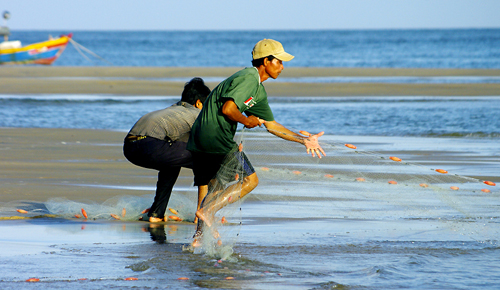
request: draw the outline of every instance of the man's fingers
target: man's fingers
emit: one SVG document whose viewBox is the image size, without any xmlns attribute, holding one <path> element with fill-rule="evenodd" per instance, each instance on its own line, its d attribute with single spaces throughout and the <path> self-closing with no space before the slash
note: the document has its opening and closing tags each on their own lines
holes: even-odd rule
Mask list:
<svg viewBox="0 0 500 290">
<path fill-rule="evenodd" d="M 313 158 L 314 156 L 315 158 L 315 149 L 314 149 L 311 148 L 307 149 L 307 154 L 311 154 Z"/>
<path fill-rule="evenodd" d="M 312 148 L 307 149 L 307 154 L 311 153 L 312 157 L 316 157 L 316 154 L 320 159 L 322 158 L 321 154 L 323 154 L 323 156 L 327 156 L 326 155 L 324 151 L 321 147 L 317 148 L 312 149 Z"/>
</svg>

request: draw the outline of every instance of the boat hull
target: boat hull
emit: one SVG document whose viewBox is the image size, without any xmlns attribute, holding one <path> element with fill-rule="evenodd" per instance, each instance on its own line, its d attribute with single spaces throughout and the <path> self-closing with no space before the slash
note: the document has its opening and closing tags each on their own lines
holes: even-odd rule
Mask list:
<svg viewBox="0 0 500 290">
<path fill-rule="evenodd" d="M 63 52 L 73 34 L 69 34 L 67 35 L 63 35 L 59 38 L 33 44 L 18 48 L 0 50 L 0 64 L 36 64 L 51 65 Z"/>
</svg>

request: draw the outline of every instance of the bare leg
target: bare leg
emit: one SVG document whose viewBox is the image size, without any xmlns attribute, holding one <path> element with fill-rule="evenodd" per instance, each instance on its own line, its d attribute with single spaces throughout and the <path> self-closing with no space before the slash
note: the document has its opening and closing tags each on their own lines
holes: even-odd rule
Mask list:
<svg viewBox="0 0 500 290">
<path fill-rule="evenodd" d="M 202 207 L 204 203 L 208 203 L 213 197 L 217 195 L 218 194 L 213 192 L 208 197 L 207 195 L 209 191 L 213 191 L 215 189 L 213 189 L 216 183 L 216 179 L 212 179 L 209 183 L 208 185 L 200 186 L 198 186 L 198 198 L 197 211 Z M 195 218 L 194 223 L 197 223 L 198 219 L 198 218 L 195 214 Z"/>
<path fill-rule="evenodd" d="M 202 186 L 198 186 L 198 197 L 197 212 L 200 208 L 202 203 L 208 192 L 208 185 L 204 185 Z M 194 223 L 197 223 L 198 221 L 198 217 L 196 216 L 195 215 Z"/>
<path fill-rule="evenodd" d="M 229 187 L 221 194 L 220 198 L 213 200 L 208 201 L 205 205 L 205 201 L 202 207 L 196 212 L 196 216 L 202 221 L 209 227 L 211 226 L 216 212 L 227 205 L 236 201 L 242 198 L 252 191 L 258 184 L 258 178 L 255 172 L 249 176 L 245 178 L 243 184 L 235 184 Z"/>
<path fill-rule="evenodd" d="M 198 189 L 198 200 L 197 209 L 198 211 L 201 207 L 201 205 L 208 192 L 208 185 L 203 185 L 205 186 L 199 186 Z"/>
<path fill-rule="evenodd" d="M 218 189 L 218 186 L 220 186 L 217 180 L 218 179 L 212 179 L 209 183 L 207 189 L 207 191 L 198 208 L 198 209 L 203 207 L 204 204 L 207 204 L 215 197 L 221 192 L 221 189 Z M 210 194 L 207 193 L 210 192 Z"/>
</svg>

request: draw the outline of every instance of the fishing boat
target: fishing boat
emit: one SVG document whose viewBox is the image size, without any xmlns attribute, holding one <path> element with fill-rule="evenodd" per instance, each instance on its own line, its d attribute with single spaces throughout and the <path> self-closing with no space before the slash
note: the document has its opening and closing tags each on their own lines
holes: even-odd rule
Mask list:
<svg viewBox="0 0 500 290">
<path fill-rule="evenodd" d="M 67 35 L 63 35 L 58 38 L 32 44 L 25 46 L 21 46 L 19 41 L 8 41 L 0 43 L 0 64 L 38 64 L 51 65 L 63 52 L 72 36 L 71 33 Z"/>
<path fill-rule="evenodd" d="M 10 32 L 7 26 L 2 26 L 0 29 L 0 36 L 4 36 L 4 41 L 0 43 L 0 64 L 36 64 L 51 65 L 62 53 L 66 47 L 72 36 L 72 33 L 55 38 L 49 36 L 49 40 L 22 46 L 21 42 L 17 40 L 15 41 L 9 41 L 8 36 Z M 10 16 L 7 11 L 3 13 L 4 19 L 7 20 Z"/>
</svg>

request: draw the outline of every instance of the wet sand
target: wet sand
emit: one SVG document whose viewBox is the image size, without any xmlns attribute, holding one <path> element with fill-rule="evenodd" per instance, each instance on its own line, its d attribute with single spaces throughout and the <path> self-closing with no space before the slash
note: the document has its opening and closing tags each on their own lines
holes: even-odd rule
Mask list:
<svg viewBox="0 0 500 290">
<path fill-rule="evenodd" d="M 485 281 L 493 281 L 498 276 L 499 246 L 473 242 L 460 226 L 472 224 L 469 219 L 458 224 L 441 222 L 431 215 L 446 216 L 446 209 L 421 210 L 419 219 L 382 218 L 386 215 L 399 217 L 401 208 L 392 206 L 411 197 L 411 193 L 397 192 L 398 199 L 393 203 L 368 197 L 337 194 L 330 199 L 311 198 L 278 202 L 274 200 L 266 201 L 266 187 L 274 196 L 279 188 L 263 185 L 258 189 L 260 198 L 246 200 L 240 217 L 244 226 L 235 226 L 232 230 L 238 242 L 234 247 L 236 260 L 219 261 L 209 256 L 195 255 L 182 249 L 191 241 L 195 228 L 194 224 L 172 222 L 157 224 L 126 220 L 99 219 L 63 218 L 55 216 L 36 216 L 31 212 L 25 215 L 16 212 L 15 207 L 6 211 L 4 207 L 26 199 L 45 213 L 43 203 L 52 197 L 64 197 L 72 201 L 83 200 L 89 204 L 101 202 L 115 196 L 152 194 L 157 173 L 129 164 L 121 154 L 121 142 L 125 133 L 100 130 L 0 128 L 0 178 L 2 182 L 0 197 L 1 264 L 0 288 L 5 289 L 37 289 L 41 287 L 70 289 L 83 288 L 117 288 L 124 289 L 172 287 L 182 289 L 206 288 L 229 289 L 325 289 L 324 285 L 361 285 L 365 288 L 408 289 L 407 272 L 418 276 L 415 289 L 433 288 L 426 281 L 441 281 L 445 285 L 461 285 L 467 280 L 466 286 Z M 436 144 L 422 138 L 388 137 L 336 136 L 340 139 L 350 140 L 371 151 L 379 151 L 393 143 L 399 156 L 418 162 L 437 162 L 454 172 L 464 173 L 462 166 L 469 167 L 471 173 L 492 174 L 487 178 L 499 183 L 498 156 L 493 154 L 487 157 L 451 148 L 444 137 L 441 151 L 436 149 Z M 190 172 L 185 172 L 179 184 L 191 184 Z M 32 217 L 20 220 L 1 220 L 4 215 Z M 326 192 L 316 189 L 311 195 L 326 196 Z M 499 195 L 497 187 L 492 187 L 491 199 Z M 492 222 L 493 235 L 498 232 L 498 223 Z M 24 282 L 30 278 L 40 279 L 38 283 Z M 401 146 L 402 141 L 412 144 L 408 149 Z M 150 187 L 143 190 L 130 190 L 139 186 Z M 496 166 L 486 172 L 488 164 Z M 465 145 L 465 149 L 479 144 Z M 394 287 L 399 282 L 405 287 Z M 190 280 L 177 280 L 183 276 Z M 487 205 L 497 207 L 497 202 Z"/>
<path fill-rule="evenodd" d="M 74 129 L 17 128 L 0 128 L 0 179 L 2 183 L 0 190 L 0 202 L 7 202 L 21 200 L 44 202 L 51 198 L 62 197 L 75 201 L 103 202 L 115 196 L 130 194 L 140 196 L 153 193 L 158 172 L 136 166 L 127 161 L 122 153 L 123 138 L 127 133 L 113 131 Z M 460 152 L 447 151 L 443 152 L 432 147 L 433 141 L 413 138 L 415 147 L 407 151 L 398 149 L 397 154 L 408 154 L 418 162 L 437 162 L 442 166 L 463 165 L 480 158 L 472 154 L 464 155 Z M 377 147 L 379 142 L 404 142 L 394 138 L 375 138 L 339 136 L 347 140 L 360 142 L 369 142 L 364 146 L 384 153 L 383 148 Z M 183 169 L 175 187 L 194 190 L 191 170 Z M 482 172 L 483 178 L 488 178 L 496 182 L 500 181 L 499 177 L 485 167 L 480 171 L 462 172 L 472 177 Z M 497 157 L 492 155 L 490 158 L 492 162 L 496 162 Z M 386 152 L 391 155 L 397 152 Z"/>
<path fill-rule="evenodd" d="M 297 289 L 330 288 L 337 283 L 365 287 L 366 280 L 402 282 L 407 288 L 408 272 L 416 273 L 422 281 L 444 280 L 461 286 L 464 274 L 451 271 L 449 265 L 468 265 L 467 272 L 477 268 L 477 280 L 469 279 L 467 286 L 477 281 L 493 281 L 498 275 L 498 251 L 487 246 L 478 250 L 476 244 L 470 245 L 470 239 L 431 219 L 411 220 L 382 220 L 343 218 L 302 219 L 277 217 L 259 214 L 265 207 L 265 201 L 247 200 L 244 205 L 241 241 L 235 248 L 242 261 L 236 263 L 220 262 L 198 255 L 188 255 L 180 247 L 191 240 L 194 224 L 172 222 L 155 226 L 142 222 L 128 221 L 68 219 L 49 217 L 2 221 L 0 227 L 4 234 L 0 242 L 2 248 L 1 287 L 8 289 L 27 287 L 26 278 L 37 277 L 45 285 L 61 288 L 113 288 L 162 287 L 169 285 L 180 288 L 206 287 L 211 288 Z M 0 202 L 1 216 L 24 216 L 15 211 L 15 206 L 5 212 L 5 208 L 23 200 L 40 206 L 49 199 L 59 197 L 90 203 L 101 203 L 115 196 L 153 194 L 157 172 L 131 165 L 124 157 L 121 148 L 125 132 L 75 129 L 0 128 Z M 106 94 L 129 95 L 180 95 L 183 82 L 163 82 L 139 79 L 202 76 L 226 77 L 237 69 L 228 68 L 112 68 L 0 67 L 0 94 Z M 270 96 L 347 96 L 436 95 L 471 96 L 500 95 L 500 84 L 286 84 L 269 82 L 265 85 Z M 412 155 L 409 161 L 446 164 L 448 169 L 455 169 L 461 174 L 481 174 L 498 183 L 498 155 L 484 156 L 479 153 L 455 151 L 444 144 L 442 152 L 435 149 L 436 143 L 423 140 L 426 145 L 411 143 L 414 147 L 399 150 L 396 156 Z M 287 76 L 363 76 L 398 75 L 402 76 L 467 75 L 500 75 L 500 70 L 417 70 L 363 69 L 302 69 L 287 69 Z M 363 145 L 370 150 L 382 152 L 389 139 L 357 136 L 338 136 Z M 190 170 L 184 170 L 175 187 L 191 188 L 192 175 Z M 158 236 L 168 236 L 168 244 L 159 245 Z M 290 202 L 291 212 L 304 208 Z M 133 78 L 129 80 L 97 79 L 106 77 Z M 428 284 L 417 284 L 414 288 L 430 288 Z M 138 277 L 139 281 L 125 281 L 129 277 Z M 320 208 L 312 200 L 312 211 Z M 179 277 L 190 277 L 189 281 L 178 281 Z M 354 199 L 335 206 L 358 202 Z M 386 261 L 403 261 L 393 266 Z M 442 259 L 447 266 L 438 266 Z M 394 269 L 401 269 L 401 278 Z M 40 284 L 33 284 L 33 289 L 39 288 Z M 498 195 L 497 187 L 491 192 Z M 355 209 L 364 209 L 360 204 Z"/>
<path fill-rule="evenodd" d="M 430 214 L 446 216 L 447 210 L 436 209 L 418 219 L 380 219 L 382 207 L 389 216 L 407 215 L 385 200 L 337 195 L 330 200 L 315 198 L 284 201 L 266 200 L 266 194 L 274 196 L 279 188 L 264 185 L 244 203 L 241 219 L 243 225 L 229 229 L 238 242 L 234 247 L 236 261 L 219 261 L 209 256 L 195 255 L 182 249 L 192 240 L 195 224 L 172 222 L 157 224 L 127 220 L 113 220 L 107 215 L 99 219 L 65 218 L 48 215 L 44 203 L 53 197 L 63 197 L 70 201 L 80 201 L 90 207 L 116 196 L 131 195 L 141 197 L 147 194 L 152 197 L 156 180 L 156 172 L 131 165 L 121 154 L 122 132 L 70 129 L 44 129 L 0 128 L 0 225 L 1 264 L 0 288 L 5 289 L 38 289 L 42 287 L 71 289 L 82 288 L 108 288 L 133 289 L 171 285 L 175 288 L 260 289 L 322 289 L 325 284 L 373 286 L 385 282 L 384 289 L 402 282 L 407 289 L 407 272 L 417 273 L 419 281 L 440 281 L 444 284 L 462 285 L 465 278 L 468 285 L 484 281 L 493 281 L 498 275 L 498 246 L 472 242 L 460 226 L 470 224 L 470 219 L 457 225 L 439 221 Z M 453 172 L 464 173 L 464 167 L 474 174 L 479 173 L 498 183 L 498 155 L 487 156 L 449 148 L 448 144 L 442 144 L 443 151 L 436 150 L 436 144 L 423 139 L 406 149 L 400 145 L 409 138 L 337 136 L 378 152 L 394 142 L 398 155 L 417 162 L 437 162 Z M 185 171 L 175 187 L 191 184 L 191 171 Z M 31 211 L 27 214 L 16 213 L 15 208 L 24 208 Z M 426 282 L 420 282 L 414 289 L 428 289 Z M 497 187 L 492 187 L 491 199 L 499 195 Z M 404 203 L 412 194 L 406 194 L 396 200 Z M 401 269 L 402 275 L 394 277 L 393 268 Z M 491 236 L 498 232 L 497 223 L 493 223 Z M 40 279 L 38 283 L 24 282 L 30 278 Z M 448 265 L 467 265 L 466 269 Z M 470 269 L 478 270 L 468 276 Z M 327 194 L 319 190 L 319 196 Z M 14 215 L 23 219 L 11 219 Z M 190 280 L 177 280 L 184 277 Z"/>
<path fill-rule="evenodd" d="M 10 67 L 1 66 L 0 71 L 0 94 L 106 94 L 138 96 L 153 96 L 180 95 L 184 82 L 180 81 L 162 81 L 158 79 L 171 78 L 214 77 L 225 78 L 241 68 L 203 68 L 159 67 Z M 463 84 L 453 83 L 445 84 L 441 83 L 437 84 L 377 83 L 311 83 L 277 82 L 270 80 L 265 83 L 266 90 L 270 96 L 449 96 L 500 96 L 500 84 L 494 83 L 477 83 Z M 495 76 L 500 76 L 500 70 L 488 69 L 383 69 L 361 68 L 299 68 L 291 67 L 284 70 L 280 77 L 284 78 L 303 77 L 351 77 L 404 76 L 408 77 Z M 212 89 L 218 83 L 212 82 L 207 83 Z"/>
<path fill-rule="evenodd" d="M 17 200 L 27 200 L 45 202 L 50 198 L 59 197 L 65 197 L 70 200 L 88 200 L 98 202 L 102 202 L 114 196 L 126 194 L 122 188 L 127 187 L 137 188 L 136 195 L 151 194 L 156 182 L 156 171 L 137 167 L 126 160 L 122 153 L 123 138 L 127 134 L 123 132 L 102 131 L 96 130 L 27 128 L 0 128 L 0 177 L 2 185 L 0 192 L 0 202 L 6 202 Z M 191 170 L 183 169 L 183 175 L 179 178 L 178 185 L 188 186 L 192 183 Z M 100 186 L 99 190 L 95 190 L 91 186 Z M 131 190 L 126 190 L 129 195 Z"/>
</svg>

